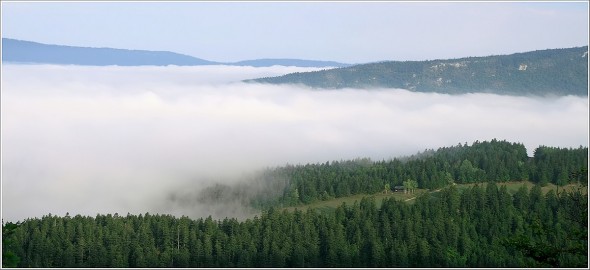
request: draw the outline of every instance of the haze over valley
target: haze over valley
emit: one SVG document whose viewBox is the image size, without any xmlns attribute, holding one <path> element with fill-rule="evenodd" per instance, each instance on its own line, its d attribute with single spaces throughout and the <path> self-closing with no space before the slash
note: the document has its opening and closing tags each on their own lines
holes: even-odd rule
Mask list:
<svg viewBox="0 0 590 270">
<path fill-rule="evenodd" d="M 215 218 L 252 216 L 256 211 L 238 203 L 219 205 L 193 203 L 183 204 L 170 199 L 171 194 L 197 194 L 202 189 L 218 183 L 227 184 L 256 179 L 259 172 L 268 167 L 363 158 L 380 160 L 415 154 L 423 150 L 497 138 L 525 144 L 529 157 L 538 145 L 566 147 L 587 146 L 588 126 L 588 101 L 586 97 L 569 96 L 551 97 L 518 97 L 490 94 L 451 95 L 432 93 L 418 93 L 400 89 L 345 89 L 316 91 L 293 85 L 272 85 L 240 82 L 247 79 L 318 70 L 314 68 L 280 67 L 195 66 L 95 67 L 41 65 L 3 65 L 2 110 L 2 153 L 3 205 L 3 218 L 9 222 L 49 214 L 80 214 L 93 216 L 98 213 L 169 213 L 197 218 L 211 215 Z"/>
</svg>

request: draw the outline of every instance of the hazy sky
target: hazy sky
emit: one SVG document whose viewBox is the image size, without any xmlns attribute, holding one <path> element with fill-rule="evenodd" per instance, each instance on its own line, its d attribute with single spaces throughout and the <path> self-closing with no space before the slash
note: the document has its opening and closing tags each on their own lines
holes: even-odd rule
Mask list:
<svg viewBox="0 0 590 270">
<path fill-rule="evenodd" d="M 359 63 L 386 60 L 417 60 L 513 53 L 541 49 L 583 46 L 588 44 L 588 2 L 499 2 L 451 3 L 415 2 L 270 2 L 142 2 L 59 2 L 55 3 L 35 2 L 22 3 L 2 1 L 2 36 L 45 43 L 82 46 L 173 51 L 213 61 L 235 61 L 262 58 L 295 58 Z"/>
</svg>

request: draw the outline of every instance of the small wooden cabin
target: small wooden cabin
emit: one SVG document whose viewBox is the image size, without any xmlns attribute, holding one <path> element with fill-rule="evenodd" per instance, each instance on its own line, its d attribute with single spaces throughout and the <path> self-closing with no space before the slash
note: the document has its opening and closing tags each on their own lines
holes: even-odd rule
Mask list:
<svg viewBox="0 0 590 270">
<path fill-rule="evenodd" d="M 393 191 L 396 192 L 400 191 L 404 191 L 405 187 L 404 189 L 404 186 L 394 186 Z"/>
</svg>

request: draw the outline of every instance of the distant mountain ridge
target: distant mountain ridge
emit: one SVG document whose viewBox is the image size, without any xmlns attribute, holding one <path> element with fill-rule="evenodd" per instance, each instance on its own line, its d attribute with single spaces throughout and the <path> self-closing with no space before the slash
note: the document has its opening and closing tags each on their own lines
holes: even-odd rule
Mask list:
<svg viewBox="0 0 590 270">
<path fill-rule="evenodd" d="M 342 67 L 351 66 L 350 64 L 346 64 L 332 61 L 303 60 L 301 59 L 257 59 L 255 60 L 248 60 L 231 63 L 232 65 L 260 67 L 276 65 L 290 66 L 307 67 Z"/>
<path fill-rule="evenodd" d="M 99 48 L 81 47 L 58 45 L 52 45 L 28 41 L 2 38 L 2 60 L 6 62 L 29 63 L 60 64 L 105 66 L 110 65 L 131 66 L 146 65 L 177 65 L 181 66 L 190 65 L 206 65 L 217 64 L 214 62 L 205 60 L 186 55 L 164 51 L 129 50 L 125 49 Z"/>
<path fill-rule="evenodd" d="M 563 49 L 550 49 L 504 55 L 481 57 L 470 57 L 455 59 L 420 61 L 390 61 L 357 65 L 327 70 L 287 74 L 282 76 L 261 78 L 245 81 L 250 82 L 276 84 L 302 84 L 313 88 L 328 89 L 357 88 L 396 88 L 419 92 L 432 92 L 454 94 L 485 92 L 513 95 L 569 95 L 588 96 L 588 46 L 579 47 Z"/>
<path fill-rule="evenodd" d="M 227 63 L 211 61 L 187 55 L 166 51 L 132 50 L 125 49 L 105 48 L 79 47 L 73 46 L 45 44 L 36 42 L 12 39 L 8 38 L 2 38 L 2 61 L 12 63 L 37 64 L 51 64 L 97 66 L 115 65 L 122 66 L 142 66 L 146 65 L 161 66 L 171 65 L 184 66 L 211 65 L 225 65 L 246 66 L 263 67 L 277 65 L 307 67 L 339 67 L 350 66 L 347 64 L 330 61 L 324 61 L 293 59 L 265 59 L 249 60 L 232 63 Z"/>
</svg>

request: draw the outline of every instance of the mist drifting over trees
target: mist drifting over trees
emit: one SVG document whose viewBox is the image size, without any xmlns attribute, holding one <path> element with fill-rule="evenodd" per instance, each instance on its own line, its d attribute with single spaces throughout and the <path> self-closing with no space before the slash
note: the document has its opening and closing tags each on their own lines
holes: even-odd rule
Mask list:
<svg viewBox="0 0 590 270">
<path fill-rule="evenodd" d="M 201 210 L 194 205 L 186 208 L 171 207 L 169 193 L 190 186 L 197 190 L 215 183 L 233 183 L 267 167 L 363 158 L 378 160 L 410 155 L 428 149 L 496 138 L 522 143 L 530 156 L 538 145 L 569 147 L 586 146 L 588 126 L 588 99 L 573 96 L 553 97 L 513 97 L 488 94 L 470 94 L 455 96 L 441 94 L 413 93 L 402 89 L 372 90 L 347 89 L 324 91 L 314 91 L 294 86 L 278 86 L 240 83 L 243 79 L 278 75 L 298 71 L 318 70 L 309 68 L 279 67 L 262 68 L 217 66 L 199 67 L 87 67 L 40 65 L 4 65 L 3 70 L 2 109 L 3 165 L 3 202 L 11 207 L 3 208 L 3 219 L 14 221 L 49 213 L 62 214 L 66 212 L 93 215 L 97 213 L 143 213 L 147 211 L 200 217 L 212 214 L 216 217 L 233 216 L 218 209 Z M 227 213 L 245 212 L 233 209 Z"/>
</svg>

